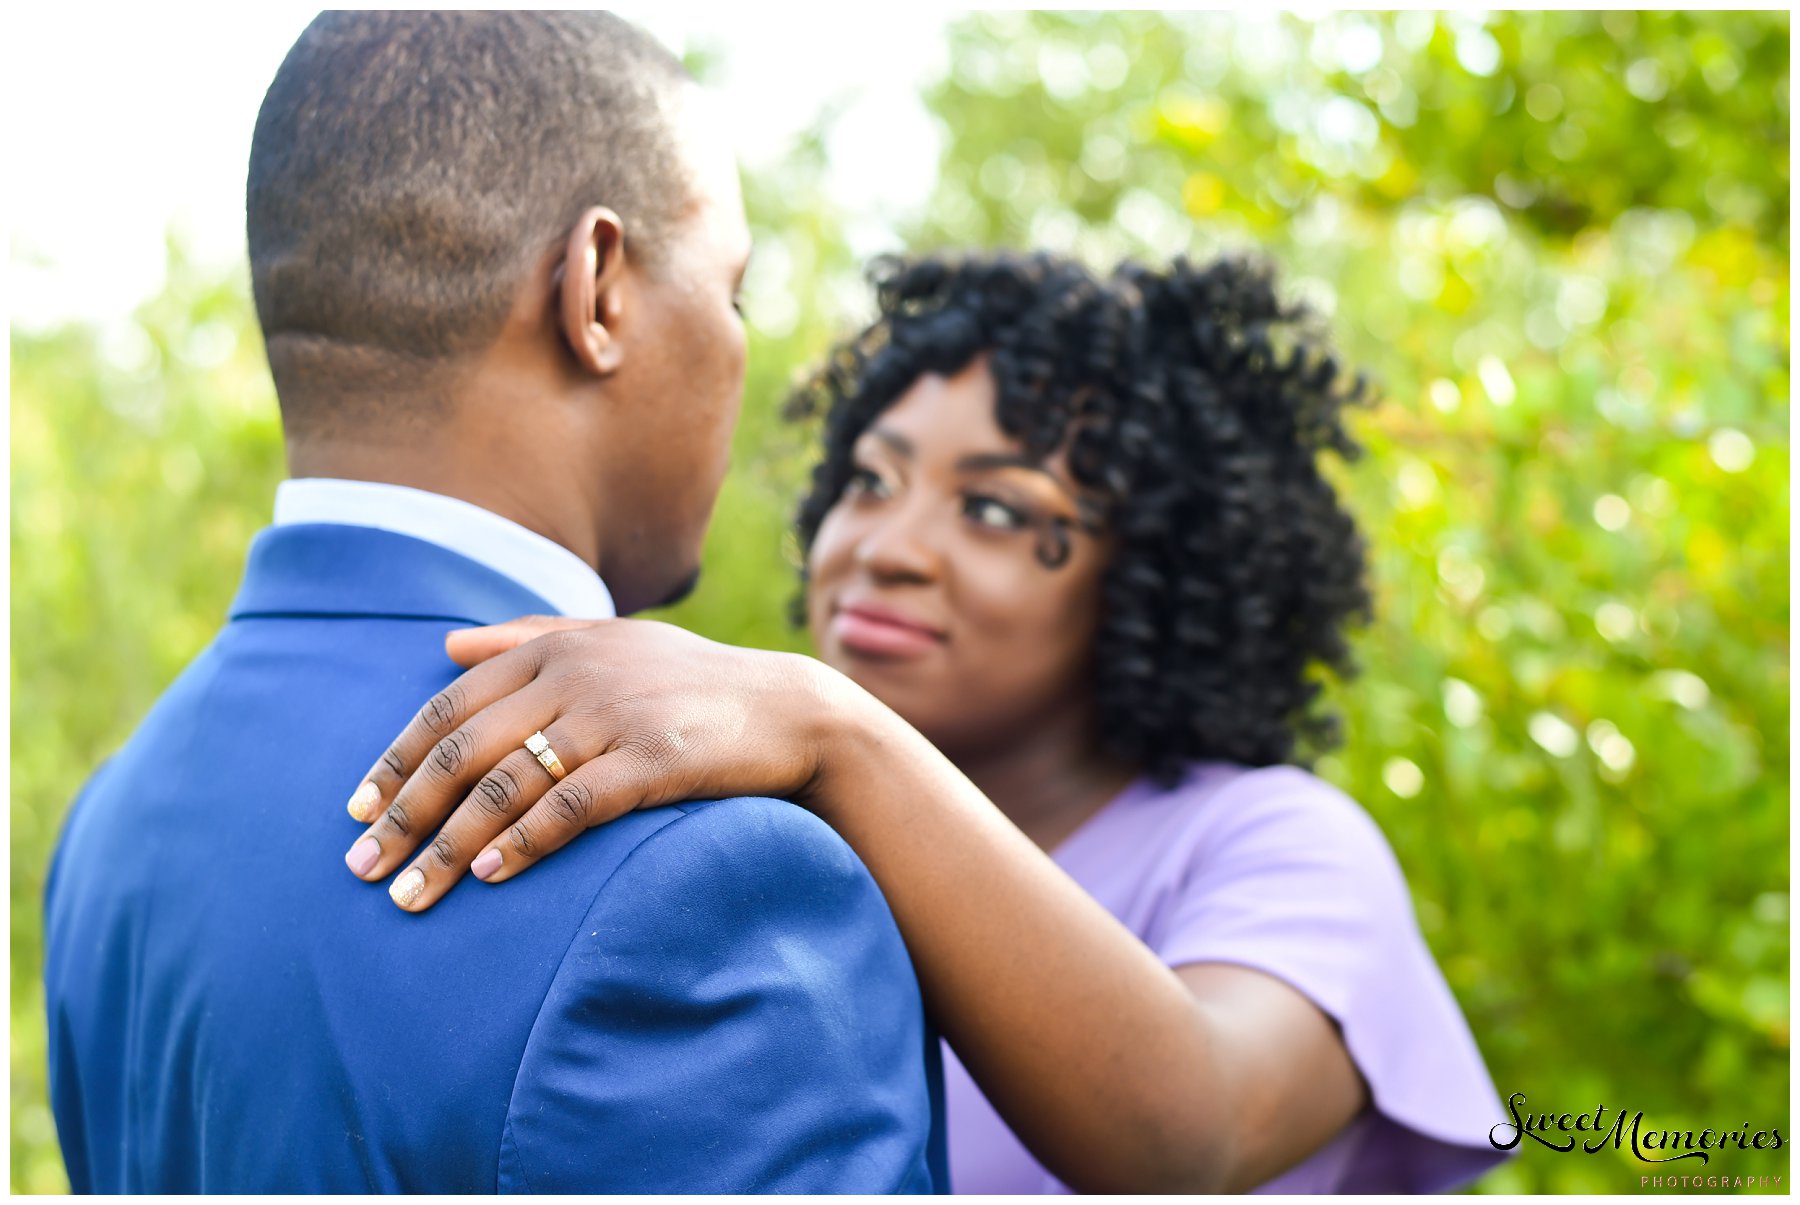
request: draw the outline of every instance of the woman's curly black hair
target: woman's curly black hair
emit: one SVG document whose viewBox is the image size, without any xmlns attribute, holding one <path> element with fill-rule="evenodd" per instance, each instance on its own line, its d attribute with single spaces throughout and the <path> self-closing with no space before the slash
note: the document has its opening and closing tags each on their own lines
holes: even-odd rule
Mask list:
<svg viewBox="0 0 1800 1205">
<path fill-rule="evenodd" d="M 853 445 L 868 426 L 923 374 L 953 375 L 986 351 L 997 388 L 997 422 L 1030 456 L 1046 458 L 1067 446 L 1071 475 L 1105 499 L 1116 552 L 1103 573 L 1100 626 L 1093 654 L 1100 738 L 1106 751 L 1170 784 L 1192 759 L 1223 759 L 1254 766 L 1299 761 L 1339 741 L 1338 718 L 1318 710 L 1315 665 L 1347 677 L 1353 670 L 1344 629 L 1371 614 L 1363 537 L 1320 470 L 1320 454 L 1359 455 L 1339 412 L 1366 393 L 1361 376 L 1348 383 L 1308 309 L 1278 300 L 1271 268 L 1256 259 L 1230 256 L 1198 267 L 1180 259 L 1163 272 L 1129 261 L 1103 279 L 1063 256 L 996 252 L 878 260 L 871 271 L 880 313 L 871 325 L 838 347 L 789 402 L 792 417 L 824 416 L 823 455 L 796 518 L 800 545 L 806 551 L 851 478 Z"/>
</svg>

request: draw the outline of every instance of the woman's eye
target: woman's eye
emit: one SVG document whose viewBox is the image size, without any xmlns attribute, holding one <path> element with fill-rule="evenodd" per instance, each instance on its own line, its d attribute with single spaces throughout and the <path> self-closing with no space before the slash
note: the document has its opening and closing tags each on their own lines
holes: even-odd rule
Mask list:
<svg viewBox="0 0 1800 1205">
<path fill-rule="evenodd" d="M 879 475 L 872 470 L 860 466 L 852 469 L 846 488 L 846 494 L 884 497 L 887 493 L 887 487 Z"/>
<path fill-rule="evenodd" d="M 965 499 L 964 512 L 967 517 L 983 525 L 1005 530 L 1019 530 L 1029 525 L 1030 517 L 1024 512 L 1017 508 L 990 496 L 982 495 L 970 495 Z"/>
</svg>

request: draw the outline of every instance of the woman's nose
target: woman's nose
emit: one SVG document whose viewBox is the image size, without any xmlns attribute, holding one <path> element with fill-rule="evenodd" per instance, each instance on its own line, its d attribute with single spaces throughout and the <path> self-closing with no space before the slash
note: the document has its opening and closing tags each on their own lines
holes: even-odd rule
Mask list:
<svg viewBox="0 0 1800 1205">
<path fill-rule="evenodd" d="M 859 566 L 879 579 L 923 581 L 935 579 L 941 569 L 941 555 L 922 527 L 926 518 L 921 515 L 908 515 L 904 506 L 889 514 L 866 531 L 856 547 L 856 561 Z"/>
</svg>

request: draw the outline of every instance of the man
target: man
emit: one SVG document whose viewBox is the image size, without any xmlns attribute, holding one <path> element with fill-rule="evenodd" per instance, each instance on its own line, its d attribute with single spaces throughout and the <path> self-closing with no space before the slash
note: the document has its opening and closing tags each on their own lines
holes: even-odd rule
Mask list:
<svg viewBox="0 0 1800 1205">
<path fill-rule="evenodd" d="M 820 822 L 784 802 L 738 799 L 639 813 L 592 832 L 581 849 L 491 893 L 472 881 L 424 915 L 396 908 L 382 888 L 344 872 L 345 800 L 395 730 L 459 672 L 443 655 L 447 631 L 539 611 L 598 618 L 659 603 L 690 588 L 741 397 L 746 339 L 734 304 L 749 245 L 732 159 L 707 129 L 699 96 L 674 59 L 632 27 L 602 14 L 323 14 L 294 45 L 263 101 L 250 154 L 248 224 L 254 290 L 289 443 L 290 470 L 225 627 L 74 804 L 47 888 L 46 969 L 53 1106 L 74 1191 L 942 1191 L 932 1100 L 938 1087 L 913 973 L 884 901 L 853 853 Z"/>
</svg>

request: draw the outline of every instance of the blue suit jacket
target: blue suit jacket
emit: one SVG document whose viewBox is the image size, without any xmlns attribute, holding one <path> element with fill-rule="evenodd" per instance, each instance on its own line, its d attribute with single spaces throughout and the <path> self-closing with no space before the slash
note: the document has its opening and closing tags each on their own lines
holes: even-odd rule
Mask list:
<svg viewBox="0 0 1800 1205">
<path fill-rule="evenodd" d="M 446 631 L 551 608 L 509 579 L 430 543 L 371 529 L 303 524 L 260 534 L 228 624 L 83 791 L 68 819 L 46 890 L 46 975 L 52 1104 L 74 1191 L 944 1192 L 938 1051 L 923 1022 L 916 978 L 885 902 L 855 854 L 823 823 L 790 803 L 745 797 L 637 812 L 593 831 L 517 880 L 490 888 L 469 877 L 427 914 L 409 915 L 344 869 L 342 854 L 360 830 L 342 806 L 363 773 L 422 703 L 458 673 L 442 652 Z"/>
</svg>

